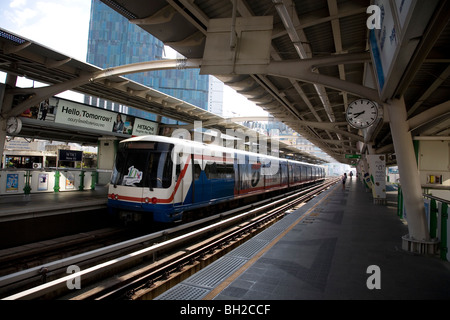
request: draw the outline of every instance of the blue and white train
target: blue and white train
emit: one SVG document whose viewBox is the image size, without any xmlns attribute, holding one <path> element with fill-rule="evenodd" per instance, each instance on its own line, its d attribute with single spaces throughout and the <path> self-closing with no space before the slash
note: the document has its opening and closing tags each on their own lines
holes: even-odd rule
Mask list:
<svg viewBox="0 0 450 320">
<path fill-rule="evenodd" d="M 273 191 L 284 192 L 288 189 L 325 179 L 324 167 L 219 146 L 175 138 L 158 136 L 142 136 L 120 141 L 108 193 L 108 205 L 110 212 L 119 214 L 121 218 L 136 220 L 146 217 L 158 222 L 172 222 L 184 220 L 183 215 L 196 209 L 203 211 L 216 205 L 223 205 L 227 203 L 257 199 Z"/>
</svg>

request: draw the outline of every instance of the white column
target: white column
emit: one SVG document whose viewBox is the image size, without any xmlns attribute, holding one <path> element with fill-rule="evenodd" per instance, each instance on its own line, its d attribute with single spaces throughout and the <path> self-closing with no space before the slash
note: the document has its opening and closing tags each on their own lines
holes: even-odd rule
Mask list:
<svg viewBox="0 0 450 320">
<path fill-rule="evenodd" d="M 6 115 L 11 109 L 13 97 L 12 95 L 6 95 L 6 88 L 14 88 L 16 85 L 17 79 L 16 75 L 7 74 L 5 84 L 0 87 L 0 145 L 0 160 L 2 159 L 6 140 L 6 123 L 7 117 Z"/>
<path fill-rule="evenodd" d="M 0 165 L 0 169 L 4 167 L 6 165 L 2 162 L 6 161 L 6 159 L 3 159 L 4 145 L 5 147 L 6 137 L 6 120 L 2 118 L 0 118 L 0 162 L 3 163 L 3 166 Z"/>
<path fill-rule="evenodd" d="M 412 138 L 407 121 L 407 115 L 405 103 L 403 98 L 391 100 L 387 107 L 389 115 L 390 125 L 396 156 L 399 172 L 405 207 L 406 207 L 409 235 L 410 239 L 421 241 L 429 241 L 430 239 L 426 218 L 420 180 L 417 165 Z"/>
</svg>

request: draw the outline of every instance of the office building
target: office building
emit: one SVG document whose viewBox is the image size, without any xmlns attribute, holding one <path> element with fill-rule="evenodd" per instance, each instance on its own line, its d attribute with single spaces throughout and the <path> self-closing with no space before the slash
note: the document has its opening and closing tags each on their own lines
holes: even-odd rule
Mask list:
<svg viewBox="0 0 450 320">
<path fill-rule="evenodd" d="M 98 0 L 92 0 L 87 57 L 87 62 L 102 68 L 106 68 L 140 62 L 164 59 L 164 44 L 159 40 L 137 26 L 130 23 L 127 19 Z M 206 110 L 222 110 L 217 106 L 222 103 L 218 100 L 221 95 L 216 92 L 210 92 L 210 75 L 199 75 L 200 69 L 192 69 L 184 70 L 172 69 L 125 75 L 129 79 L 179 99 Z M 120 112 L 130 113 L 130 108 L 98 99 L 96 100 L 88 96 L 84 102 Z M 139 113 L 134 115 L 154 120 L 155 116 L 144 115 L 138 110 L 132 110 L 132 113 Z M 214 107 L 209 106 L 210 100 Z"/>
</svg>

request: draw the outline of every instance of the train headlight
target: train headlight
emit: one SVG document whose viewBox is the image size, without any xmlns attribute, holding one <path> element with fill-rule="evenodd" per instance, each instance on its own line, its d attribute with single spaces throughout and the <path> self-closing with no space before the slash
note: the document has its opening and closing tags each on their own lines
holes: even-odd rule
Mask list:
<svg viewBox="0 0 450 320">
<path fill-rule="evenodd" d="M 115 200 L 118 200 L 118 194 L 115 194 L 114 197 Z"/>
<path fill-rule="evenodd" d="M 147 196 L 144 200 L 144 201 L 147 205 L 150 201 L 150 200 Z"/>
</svg>

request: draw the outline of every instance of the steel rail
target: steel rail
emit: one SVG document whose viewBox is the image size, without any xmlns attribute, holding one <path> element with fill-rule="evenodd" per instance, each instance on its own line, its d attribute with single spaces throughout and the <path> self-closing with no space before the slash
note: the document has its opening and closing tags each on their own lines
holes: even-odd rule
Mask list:
<svg viewBox="0 0 450 320">
<path fill-rule="evenodd" d="M 213 252 L 217 249 L 222 247 L 226 243 L 238 238 L 251 230 L 258 229 L 260 225 L 264 224 L 280 215 L 284 215 L 287 210 L 292 207 L 313 197 L 336 182 L 336 181 L 322 185 L 318 188 L 308 189 L 309 192 L 280 206 L 277 206 L 265 216 L 221 238 L 203 246 L 200 248 L 156 270 L 137 278 L 122 282 L 120 287 L 111 290 L 105 293 L 98 293 L 91 298 L 98 300 L 111 300 L 123 297 L 131 297 L 135 292 L 143 287 L 148 288 L 156 281 L 167 277 L 172 273 L 180 270 L 185 266 L 191 264 L 208 253 Z M 291 199 L 296 195 L 288 197 Z"/>
<path fill-rule="evenodd" d="M 38 286 L 12 295 L 4 298 L 2 300 L 34 299 L 55 291 L 67 288 L 67 284 L 77 278 L 89 279 L 104 271 L 105 268 L 119 267 L 130 262 L 153 254 L 190 240 L 212 230 L 230 225 L 241 219 L 286 202 L 295 197 L 297 197 L 316 188 L 314 187 L 299 192 L 295 191 L 290 192 L 288 197 L 282 195 L 232 210 L 183 225 L 126 241 L 121 243 L 60 260 L 5 276 L 0 278 L 0 285 L 3 286 L 34 277 L 39 276 L 39 272 L 43 267 L 50 271 L 66 268 L 69 266 L 108 254 L 138 244 L 189 228 L 214 219 L 221 218 L 248 208 L 255 208 L 248 211 L 235 216 L 166 241 L 96 265 L 75 273 L 60 278 Z M 257 208 L 255 206 L 265 202 L 270 202 Z"/>
<path fill-rule="evenodd" d="M 234 214 L 237 212 L 257 207 L 265 203 L 274 201 L 285 196 L 286 195 L 280 195 L 231 210 L 211 216 L 175 227 L 146 235 L 108 246 L 70 257 L 47 263 L 41 265 L 0 277 L 0 288 L 22 281 L 36 277 L 41 275 L 41 270 L 45 270 L 48 273 L 66 268 L 71 265 L 75 265 L 85 261 L 103 256 L 143 243 L 166 236 L 215 220 Z M 288 195 L 300 192 L 297 190 L 289 191 Z"/>
</svg>

